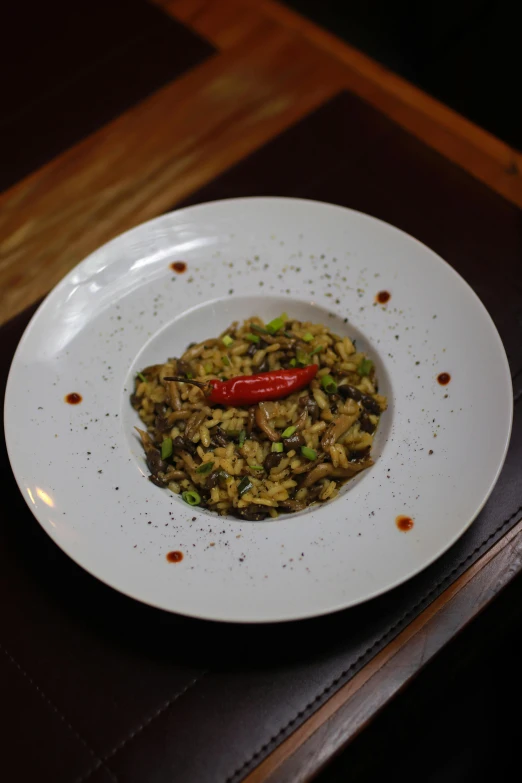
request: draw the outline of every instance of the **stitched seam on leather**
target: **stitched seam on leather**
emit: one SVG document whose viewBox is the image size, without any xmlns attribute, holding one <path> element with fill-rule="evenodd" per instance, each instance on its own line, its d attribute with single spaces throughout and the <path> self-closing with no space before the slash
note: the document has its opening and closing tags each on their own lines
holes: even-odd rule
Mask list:
<svg viewBox="0 0 522 783">
<path fill-rule="evenodd" d="M 451 579 L 456 572 L 472 558 L 515 517 L 522 512 L 522 505 L 492 532 L 446 576 L 441 580 L 395 623 L 391 626 L 348 667 L 317 695 L 266 743 L 230 775 L 226 778 L 225 783 L 232 783 L 252 762 L 272 747 L 287 730 L 313 708 L 316 703 L 320 701 L 349 673 L 371 653 L 373 649 L 382 643 L 389 636 L 428 599 L 446 582 Z"/>
<path fill-rule="evenodd" d="M 207 674 L 207 669 L 194 678 L 183 688 L 173 696 L 171 697 L 143 722 L 130 734 L 119 743 L 108 753 L 98 759 L 98 763 L 80 777 L 76 779 L 75 783 L 83 783 L 107 761 L 116 754 L 161 715 L 174 703 L 190 689 Z"/>
<path fill-rule="evenodd" d="M 45 704 L 55 713 L 74 736 L 87 750 L 92 757 L 97 761 L 97 768 L 104 767 L 109 774 L 112 780 L 118 783 L 116 777 L 104 764 L 102 760 L 90 746 L 87 742 L 71 724 L 35 681 L 31 677 L 28 673 L 16 660 L 0 642 L 0 648 L 10 662 L 30 684 L 36 691 Z"/>
</svg>

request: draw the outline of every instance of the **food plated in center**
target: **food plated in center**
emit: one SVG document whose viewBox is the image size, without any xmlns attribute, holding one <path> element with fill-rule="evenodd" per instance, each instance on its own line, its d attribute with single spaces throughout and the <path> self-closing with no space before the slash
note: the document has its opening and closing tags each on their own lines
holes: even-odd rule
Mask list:
<svg viewBox="0 0 522 783">
<path fill-rule="evenodd" d="M 325 325 L 301 322 L 284 314 L 266 324 L 258 317 L 249 318 L 241 325 L 234 323 L 220 335 L 189 346 L 183 355 L 146 368 L 137 374 L 131 401 L 145 427 L 138 429 L 153 484 L 180 495 L 186 503 L 255 522 L 286 512 L 295 512 L 336 497 L 342 484 L 372 465 L 371 449 L 382 412 L 386 409 L 386 398 L 379 395 L 373 360 L 358 350 L 351 338 L 338 336 Z"/>
</svg>

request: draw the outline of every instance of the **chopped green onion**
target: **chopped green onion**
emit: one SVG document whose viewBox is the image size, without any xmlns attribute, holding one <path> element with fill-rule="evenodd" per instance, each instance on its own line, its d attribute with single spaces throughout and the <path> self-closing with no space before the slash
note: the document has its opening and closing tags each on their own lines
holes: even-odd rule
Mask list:
<svg viewBox="0 0 522 783">
<path fill-rule="evenodd" d="M 187 379 L 191 379 L 193 378 L 193 374 L 189 372 L 186 373 L 186 377 Z"/>
<path fill-rule="evenodd" d="M 256 332 L 260 334 L 269 334 L 269 332 L 266 328 L 259 326 L 256 324 L 250 324 L 250 327 L 253 332 Z"/>
<path fill-rule="evenodd" d="M 294 434 L 298 427 L 294 426 L 288 426 L 282 433 L 280 437 L 285 438 L 289 437 Z"/>
<path fill-rule="evenodd" d="M 292 339 L 296 336 L 291 332 L 285 331 L 284 334 L 284 336 L 290 339 Z"/>
<path fill-rule="evenodd" d="M 140 379 L 141 381 L 146 382 L 146 377 L 142 374 L 144 373 L 138 372 L 137 375 Z"/>
<path fill-rule="evenodd" d="M 225 335 L 222 339 L 223 344 L 227 347 L 228 347 L 235 341 L 229 335 Z"/>
<path fill-rule="evenodd" d="M 226 366 L 231 366 L 231 364 L 230 360 L 228 356 L 223 356 L 222 359 L 223 364 Z"/>
<path fill-rule="evenodd" d="M 248 333 L 250 334 L 245 335 L 245 339 L 252 343 L 256 344 L 260 342 L 260 338 L 258 335 L 252 334 Z"/>
<path fill-rule="evenodd" d="M 270 334 L 274 334 L 283 327 L 288 317 L 286 313 L 284 313 L 279 317 L 274 319 L 267 324 L 267 329 Z"/>
<path fill-rule="evenodd" d="M 264 469 L 264 467 L 260 465 L 251 465 L 249 466 L 251 470 L 259 471 L 263 471 Z"/>
<path fill-rule="evenodd" d="M 313 356 L 318 353 L 324 350 L 324 348 L 321 344 L 320 346 L 318 346 L 311 351 L 310 356 Z"/>
<path fill-rule="evenodd" d="M 332 394 L 336 393 L 337 389 L 337 384 L 331 375 L 327 374 L 321 377 L 321 384 L 323 388 L 328 394 Z"/>
<path fill-rule="evenodd" d="M 303 337 L 302 339 L 306 342 L 310 342 L 313 341 L 314 337 L 310 332 L 307 332 Z"/>
<path fill-rule="evenodd" d="M 304 351 L 303 349 L 299 348 L 297 348 L 296 353 L 296 359 L 298 364 L 303 365 L 308 365 L 309 361 L 309 354 Z"/>
<path fill-rule="evenodd" d="M 239 435 L 239 439 L 238 444 L 239 442 L 239 447 L 241 447 L 244 445 L 246 438 L 246 432 L 244 429 L 240 431 Z"/>
<path fill-rule="evenodd" d="M 205 372 L 208 374 L 212 373 L 213 368 L 212 365 L 213 364 L 208 363 L 204 365 Z"/>
<path fill-rule="evenodd" d="M 301 446 L 301 454 L 306 458 L 311 461 L 315 460 L 317 456 L 317 455 L 315 450 L 305 446 Z"/>
<path fill-rule="evenodd" d="M 173 444 L 172 439 L 169 437 L 164 439 L 161 445 L 161 459 L 165 460 L 172 455 L 173 451 Z"/>
<path fill-rule="evenodd" d="M 201 498 L 199 494 L 195 491 L 184 491 L 181 496 L 184 501 L 188 504 L 192 506 L 196 506 L 201 502 Z"/>
<path fill-rule="evenodd" d="M 274 442 L 271 447 L 271 451 L 277 453 L 283 452 L 283 444 L 280 442 Z"/>
<path fill-rule="evenodd" d="M 358 374 L 361 376 L 365 376 L 369 375 L 373 367 L 373 361 L 369 359 L 364 358 L 358 368 Z"/>
<path fill-rule="evenodd" d="M 254 487 L 248 476 L 244 476 L 240 482 L 238 486 L 238 493 L 241 498 L 246 493 Z"/>
<path fill-rule="evenodd" d="M 297 362 L 296 358 L 292 358 L 289 363 L 289 366 L 293 368 L 294 367 L 296 367 L 297 363 Z"/>
<path fill-rule="evenodd" d="M 197 467 L 195 472 L 199 474 L 205 474 L 209 473 L 212 469 L 214 465 L 214 461 L 210 461 L 208 462 L 204 462 Z"/>
</svg>

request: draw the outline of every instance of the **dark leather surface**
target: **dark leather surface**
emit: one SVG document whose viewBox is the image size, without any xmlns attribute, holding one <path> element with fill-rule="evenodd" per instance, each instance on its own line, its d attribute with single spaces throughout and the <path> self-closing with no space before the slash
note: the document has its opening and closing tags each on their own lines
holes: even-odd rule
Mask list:
<svg viewBox="0 0 522 783">
<path fill-rule="evenodd" d="M 3 153 L 0 169 L 0 190 L 5 189 L 149 95 L 215 53 L 212 45 L 145 0 L 95 0 L 71 2 L 64 0 L 5 3 L 2 9 L 0 59 L 2 77 L 2 105 L 0 117 L 0 142 Z"/>
<path fill-rule="evenodd" d="M 176 617 L 138 604 L 102 585 L 71 562 L 40 529 L 19 493 L 2 449 L 0 471 L 2 506 L 0 530 L 0 684 L 4 716 L 2 770 L 6 780 L 64 783 L 168 783 L 236 783 L 361 667 L 516 522 L 522 510 L 522 407 L 518 404 L 509 456 L 493 495 L 472 527 L 452 549 L 422 574 L 379 599 L 331 617 L 292 624 L 262 627 L 220 625 Z M 522 365 L 520 252 L 522 248 L 519 211 L 351 96 L 343 94 L 194 196 L 193 201 L 253 193 L 297 195 L 320 198 L 360 208 L 396 223 L 437 249 L 466 277 L 486 301 L 508 347 L 519 397 Z M 27 312 L 0 329 L 2 389 L 11 355 L 31 313 Z"/>
</svg>

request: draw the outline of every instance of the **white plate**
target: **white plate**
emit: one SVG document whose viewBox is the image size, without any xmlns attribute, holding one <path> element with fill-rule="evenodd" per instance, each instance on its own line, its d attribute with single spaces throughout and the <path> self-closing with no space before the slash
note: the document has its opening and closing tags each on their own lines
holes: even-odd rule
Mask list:
<svg viewBox="0 0 522 783">
<path fill-rule="evenodd" d="M 105 245 L 76 267 L 50 294 L 32 320 L 15 354 L 8 382 L 5 413 L 7 447 L 17 482 L 33 513 L 50 537 L 85 570 L 129 596 L 167 610 L 213 620 L 267 622 L 316 616 L 357 604 L 410 578 L 443 553 L 470 525 L 491 492 L 506 455 L 512 419 L 512 396 L 508 365 L 499 335 L 479 299 L 449 265 L 415 239 L 383 222 L 347 209 L 309 201 L 259 198 L 214 202 L 174 212 L 140 226 Z M 142 452 L 132 430 L 137 418 L 128 401 L 134 373 L 145 365 L 177 354 L 190 342 L 218 333 L 232 321 L 255 313 L 269 320 L 285 309 L 290 315 L 333 324 L 375 358 L 382 389 L 391 402 L 376 439 L 377 464 L 346 487 L 338 499 L 308 512 L 258 524 L 218 517 L 187 506 L 177 497 L 147 481 Z M 412 531 L 400 532 L 394 521 L 403 514 L 415 519 Z M 63 402 L 65 394 L 79 392 L 84 400 L 74 407 Z M 392 293 L 387 306 L 373 304 L 380 290 Z M 169 264 L 181 260 L 188 264 L 185 274 L 172 273 Z M 172 550 L 183 551 L 183 561 L 169 564 L 165 555 Z M 442 371 L 452 375 L 447 387 L 436 382 Z"/>
</svg>

